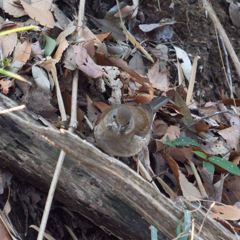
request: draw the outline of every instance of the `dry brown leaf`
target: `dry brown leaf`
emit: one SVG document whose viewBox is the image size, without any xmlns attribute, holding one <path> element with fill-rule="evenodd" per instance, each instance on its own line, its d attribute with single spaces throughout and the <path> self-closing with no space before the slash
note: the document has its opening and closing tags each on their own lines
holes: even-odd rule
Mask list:
<svg viewBox="0 0 240 240">
<path fill-rule="evenodd" d="M 206 190 L 210 200 L 215 200 L 213 201 L 221 202 L 222 198 L 223 182 L 224 179 L 223 178 L 218 181 L 221 181 L 216 184 L 213 184 L 213 174 L 208 171 L 207 168 L 198 168 L 199 171 L 204 182 L 204 186 Z"/>
<path fill-rule="evenodd" d="M 103 72 L 99 67 L 92 59 L 87 53 L 87 50 L 79 45 L 74 45 L 73 47 L 72 45 L 75 55 L 76 63 L 79 69 L 81 70 L 89 76 L 93 78 L 98 78 L 102 76 L 103 74 Z"/>
<path fill-rule="evenodd" d="M 239 7 L 239 3 L 237 3 L 233 1 L 232 1 L 229 6 L 229 14 L 233 24 L 234 24 L 235 27 L 239 28 L 240 26 L 240 16 Z"/>
<path fill-rule="evenodd" d="M 102 113 L 98 110 L 98 108 L 94 106 L 92 101 L 91 98 L 87 95 L 86 94 L 87 100 L 87 115 L 89 120 L 93 125 L 94 126 L 96 121 L 97 121 L 98 116 Z"/>
<path fill-rule="evenodd" d="M 162 23 L 158 23 L 144 24 L 140 24 L 139 27 L 143 32 L 149 32 L 158 28 L 161 28 L 168 25 L 171 25 L 177 22 L 175 21 L 170 21 L 168 22 Z"/>
<path fill-rule="evenodd" d="M 225 97 L 223 90 L 222 93 L 222 101 L 226 106 L 230 105 L 234 105 L 234 102 L 232 98 L 226 98 L 226 95 Z M 240 106 L 240 99 L 235 99 L 236 105 L 236 106 Z"/>
<path fill-rule="evenodd" d="M 41 60 L 43 57 L 43 51 L 40 46 L 39 41 L 36 42 L 31 44 L 32 52 L 31 51 L 31 56 L 36 57 L 37 57 Z"/>
<path fill-rule="evenodd" d="M 3 57 L 3 58 L 7 58 L 13 51 L 13 50 L 17 44 L 17 33 L 12 33 L 7 35 L 1 36 L 0 37 L 0 41 L 2 45 Z"/>
<path fill-rule="evenodd" d="M 95 35 L 101 42 L 111 34 L 111 32 L 107 32 L 109 33 L 95 34 Z"/>
<path fill-rule="evenodd" d="M 240 196 L 240 183 L 239 185 L 240 180 L 240 176 L 232 175 L 228 175 L 225 180 L 224 185 L 223 192 L 228 198 L 230 204 L 235 204 L 238 200 L 239 202 Z"/>
<path fill-rule="evenodd" d="M 175 160 L 168 154 L 164 153 L 162 156 L 166 162 L 167 162 L 173 173 L 175 177 L 178 182 L 179 185 L 179 167 Z"/>
<path fill-rule="evenodd" d="M 180 187 L 182 191 L 183 196 L 187 199 L 191 201 L 192 200 L 197 200 L 202 199 L 201 193 L 199 191 L 193 184 L 189 182 L 183 173 L 179 170 L 178 169 L 179 175 L 179 177 Z"/>
<path fill-rule="evenodd" d="M 34 112 L 35 113 L 40 115 L 45 118 L 47 118 L 53 115 L 57 110 L 57 108 L 53 107 L 51 103 L 52 97 L 51 95 L 48 95 L 43 92 L 44 91 L 39 91 L 39 89 L 36 89 L 32 88 L 32 90 L 31 88 L 26 96 L 27 108 L 27 109 Z"/>
<path fill-rule="evenodd" d="M 234 126 L 232 127 L 231 127 L 218 131 L 219 134 L 226 140 L 229 145 L 237 151 L 239 150 L 239 146 L 240 132 L 238 128 Z"/>
<path fill-rule="evenodd" d="M 163 158 L 166 160 L 172 171 L 178 183 L 184 197 L 190 200 L 202 199 L 202 197 L 199 191 L 193 184 L 189 182 L 182 172 L 179 170 L 179 166 L 169 154 L 163 154 Z"/>
<path fill-rule="evenodd" d="M 38 64 L 39 65 L 46 69 L 48 72 L 52 72 L 50 71 L 54 68 L 52 67 L 55 67 L 56 61 L 57 63 L 56 59 L 49 58 L 51 59 L 48 59 Z"/>
<path fill-rule="evenodd" d="M 11 240 L 11 238 L 6 228 L 0 219 L 0 239 L 3 240 Z"/>
<path fill-rule="evenodd" d="M 153 122 L 152 129 L 152 130 L 154 134 L 154 136 L 163 136 L 166 132 L 168 127 L 166 123 L 163 121 L 159 119 L 157 119 Z"/>
<path fill-rule="evenodd" d="M 169 86 L 170 82 L 169 84 L 168 74 L 168 70 L 163 73 L 160 71 L 159 70 L 159 60 L 151 67 L 153 68 L 149 69 L 148 74 L 147 74 L 149 78 L 150 82 L 151 82 L 153 87 L 165 92 L 168 90 Z"/>
<path fill-rule="evenodd" d="M 33 7 L 30 5 L 26 3 L 22 0 L 20 0 L 21 3 L 24 8 L 25 11 L 33 20 L 41 22 L 40 23 L 40 24 L 49 28 L 53 28 L 54 26 L 51 24 L 55 23 L 52 13 L 49 11 L 40 10 L 40 9 Z"/>
<path fill-rule="evenodd" d="M 4 81 L 4 79 L 2 80 L 0 80 L 0 84 L 2 89 L 3 89 L 3 94 L 7 95 L 9 91 L 9 88 L 12 87 L 12 83 L 13 84 L 11 80 Z"/>
<path fill-rule="evenodd" d="M 92 58 L 94 57 L 95 53 L 94 41 L 92 38 L 90 41 L 86 42 L 81 42 L 80 45 L 86 49 L 89 56 Z"/>
<path fill-rule="evenodd" d="M 215 113 L 219 111 L 218 106 L 217 108 L 216 104 L 212 103 L 210 103 L 210 102 L 206 104 L 205 107 L 200 108 L 200 112 L 201 110 L 205 115 L 209 115 Z M 216 115 L 211 117 L 213 120 L 221 122 L 219 121 L 221 121 L 219 115 Z M 213 105 L 211 104 L 215 104 Z"/>
<path fill-rule="evenodd" d="M 188 160 L 192 160 L 193 157 L 192 148 L 179 148 L 169 147 L 166 149 L 166 153 L 167 153 L 174 159 L 183 163 L 184 163 Z"/>
<path fill-rule="evenodd" d="M 57 60 L 58 63 L 62 57 L 63 52 L 66 50 L 69 45 L 68 41 L 63 37 L 62 37 L 60 41 L 59 45 L 55 53 L 53 58 Z"/>
<path fill-rule="evenodd" d="M 155 147 L 155 151 L 153 152 L 158 152 L 163 150 L 163 149 L 167 147 L 167 145 L 165 144 L 162 143 L 164 142 L 160 142 L 162 141 L 156 139 L 155 142 L 156 146 Z"/>
<path fill-rule="evenodd" d="M 145 70 L 146 70 L 143 60 L 142 56 L 137 52 L 135 53 L 134 54 L 132 58 L 129 62 L 129 67 L 135 71 L 139 74 L 143 76 L 147 73 L 146 72 Z"/>
<path fill-rule="evenodd" d="M 126 5 L 128 6 L 123 7 L 120 11 L 121 13 L 121 17 L 123 17 L 123 18 L 128 16 L 132 14 L 135 9 L 135 8 L 134 4 L 133 6 Z M 120 15 L 119 16 L 119 11 L 116 13 L 115 13 L 114 17 L 119 17 Z"/>
<path fill-rule="evenodd" d="M 42 1 L 36 0 L 31 0 L 31 6 L 41 10 L 48 11 L 50 11 L 52 3 L 52 0 L 40 0 Z"/>
<path fill-rule="evenodd" d="M 233 161 L 230 161 L 236 165 L 239 165 L 240 160 L 240 156 L 236 157 Z"/>
<path fill-rule="evenodd" d="M 224 206 L 220 206 L 214 205 L 211 210 L 215 214 L 209 214 L 210 217 L 214 218 L 218 218 L 222 219 L 235 221 L 240 219 L 240 209 L 235 205 L 231 206 L 231 205 Z"/>
<path fill-rule="evenodd" d="M 141 104 L 141 105 L 150 103 L 153 99 L 153 96 L 149 95 L 151 94 L 142 93 L 140 94 L 134 95 L 130 97 L 126 97 L 124 98 L 125 100 L 132 99 L 132 102 L 137 102 L 135 103 Z"/>
<path fill-rule="evenodd" d="M 27 39 L 26 41 L 24 41 L 21 45 L 17 47 L 14 59 L 13 58 L 13 62 L 18 61 L 22 61 L 20 62 L 26 63 L 26 61 L 30 58 L 31 52 L 31 45 Z"/>
<path fill-rule="evenodd" d="M 84 26 L 83 29 L 82 34 L 82 38 L 88 39 L 89 40 L 93 39 L 95 44 L 96 44 L 96 46 L 102 45 L 101 44 L 101 42 L 91 30 L 86 26 Z"/>
<path fill-rule="evenodd" d="M 214 220 L 218 222 L 222 225 L 223 225 L 223 226 L 234 234 L 239 231 L 240 231 L 240 228 L 239 227 L 235 227 L 231 225 L 230 224 L 230 223 L 223 220 L 217 219 Z"/>
<path fill-rule="evenodd" d="M 16 4 L 15 5 L 15 0 L 4 0 L 3 3 L 3 7 L 4 11 L 17 18 L 23 16 L 28 14 L 23 10 L 23 8 Z"/>
<path fill-rule="evenodd" d="M 180 137 L 180 128 L 178 126 L 174 126 L 172 125 L 168 127 L 165 134 L 161 140 L 159 140 L 163 142 L 166 141 L 167 136 L 168 136 L 171 142 L 175 140 L 175 139 Z"/>
<path fill-rule="evenodd" d="M 145 83 L 149 83 L 149 79 L 139 74 L 132 69 L 131 69 L 127 63 L 127 62 L 120 58 L 119 58 L 112 57 L 108 59 L 114 63 L 114 64 L 120 68 L 121 68 L 132 76 L 136 78 L 136 82 L 137 81 L 143 85 Z"/>
<path fill-rule="evenodd" d="M 91 16 L 90 16 L 91 21 L 99 28 L 101 28 L 102 32 L 106 33 L 111 32 L 112 36 L 116 39 L 120 40 L 121 41 L 125 41 L 126 39 L 126 37 L 122 31 L 122 30 L 118 25 L 116 22 L 103 19 L 98 19 Z"/>
<path fill-rule="evenodd" d="M 207 130 L 212 126 L 210 125 L 197 123 L 195 124 L 194 125 L 195 129 L 197 133 L 202 132 L 207 132 Z"/>
<path fill-rule="evenodd" d="M 98 108 L 101 112 L 104 112 L 106 110 L 110 107 L 109 105 L 103 102 L 93 102 L 92 104 Z"/>
</svg>

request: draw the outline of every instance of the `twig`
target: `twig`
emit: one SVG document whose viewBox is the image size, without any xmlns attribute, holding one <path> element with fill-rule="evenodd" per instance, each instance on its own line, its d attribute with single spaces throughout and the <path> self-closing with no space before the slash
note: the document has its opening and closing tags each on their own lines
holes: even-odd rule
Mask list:
<svg viewBox="0 0 240 240">
<path fill-rule="evenodd" d="M 137 41 L 133 36 L 126 28 L 123 22 L 121 12 L 119 5 L 119 1 L 117 0 L 116 0 L 118 8 L 119 15 L 122 29 L 123 29 L 123 32 L 127 38 L 128 39 L 129 39 L 131 43 L 143 53 L 148 59 L 154 63 L 154 60 L 153 59 L 148 53 L 141 45 L 141 43 L 137 42 Z"/>
<path fill-rule="evenodd" d="M 46 226 L 51 206 L 59 176 L 61 171 L 62 165 L 64 161 L 66 153 L 63 151 L 61 151 L 59 157 L 55 170 L 54 174 L 48 194 L 48 195 L 41 223 L 37 240 L 41 240 L 43 239 Z M 74 73 L 72 88 L 72 92 L 71 113 L 71 118 L 69 130 L 71 132 L 73 132 L 77 126 L 77 112 L 76 114 L 77 108 L 77 99 L 78 79 L 78 69 L 76 69 Z M 86 0 L 80 0 L 79 12 L 78 19 L 78 25 L 83 22 L 84 17 L 85 1 Z M 81 27 L 78 33 L 81 38 L 82 31 L 82 27 Z"/>
<path fill-rule="evenodd" d="M 196 77 L 196 72 L 198 59 L 200 58 L 197 54 L 194 58 L 194 59 L 191 72 L 191 76 L 189 84 L 188 93 L 187 91 L 186 105 L 190 105 L 190 103 L 192 95 L 193 90 Z"/>
<path fill-rule="evenodd" d="M 75 132 L 74 131 L 77 127 L 78 122 L 77 119 L 77 97 L 78 83 L 79 69 L 76 68 L 74 71 L 73 75 L 72 90 L 72 95 L 71 110 L 71 114 L 70 125 L 68 130 L 71 132 Z"/>
<path fill-rule="evenodd" d="M 232 113 L 228 110 L 224 110 L 224 111 L 217 112 L 203 117 L 199 119 L 187 126 L 185 126 L 187 127 L 182 130 L 184 131 L 186 130 L 195 124 L 200 122 L 202 120 L 216 115 L 226 113 Z"/>
<path fill-rule="evenodd" d="M 199 238 L 202 228 L 207 217 L 210 211 L 215 204 L 215 202 L 213 202 L 207 212 L 200 227 L 199 230 L 198 234 L 198 238 Z"/>
<path fill-rule="evenodd" d="M 158 3 L 159 11 L 161 11 L 160 0 L 158 0 Z"/>
<path fill-rule="evenodd" d="M 207 198 L 208 196 L 206 192 L 204 187 L 203 186 L 201 179 L 193 162 L 190 160 L 189 159 L 189 163 L 191 167 L 196 180 L 200 191 L 203 198 Z"/>
<path fill-rule="evenodd" d="M 84 115 L 84 117 L 86 121 L 86 122 L 91 130 L 95 129 L 94 128 L 92 124 L 86 115 Z"/>
<path fill-rule="evenodd" d="M 195 228 L 194 219 L 193 217 L 191 221 L 192 221 L 191 227 L 192 225 L 191 234 L 191 240 L 194 240 L 194 236 Z"/>
<path fill-rule="evenodd" d="M 217 29 L 220 35 L 222 36 L 223 40 L 235 66 L 237 72 L 240 78 L 240 65 L 239 60 L 236 54 L 228 37 L 225 31 L 215 13 L 208 1 L 209 0 L 202 0 L 203 6 L 208 13 L 213 22 Z"/>
<path fill-rule="evenodd" d="M 26 105 L 22 105 L 18 106 L 6 109 L 1 110 L 0 108 L 0 114 L 3 114 L 9 112 L 16 111 L 26 108 Z"/>
<path fill-rule="evenodd" d="M 228 53 L 223 40 L 221 35 L 219 33 L 219 37 L 222 47 L 223 51 L 225 55 L 225 61 L 226 67 L 224 67 L 224 71 L 226 72 L 228 82 L 230 89 L 231 94 L 231 98 L 233 98 L 233 89 L 232 82 L 231 71 L 229 63 L 228 54 Z"/>
</svg>

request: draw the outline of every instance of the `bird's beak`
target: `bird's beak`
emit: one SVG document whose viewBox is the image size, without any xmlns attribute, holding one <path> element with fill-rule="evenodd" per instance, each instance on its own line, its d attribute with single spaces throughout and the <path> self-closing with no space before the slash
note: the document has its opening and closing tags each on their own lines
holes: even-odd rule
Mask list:
<svg viewBox="0 0 240 240">
<path fill-rule="evenodd" d="M 123 124 L 119 124 L 118 127 L 118 134 L 120 132 L 122 125 Z"/>
</svg>

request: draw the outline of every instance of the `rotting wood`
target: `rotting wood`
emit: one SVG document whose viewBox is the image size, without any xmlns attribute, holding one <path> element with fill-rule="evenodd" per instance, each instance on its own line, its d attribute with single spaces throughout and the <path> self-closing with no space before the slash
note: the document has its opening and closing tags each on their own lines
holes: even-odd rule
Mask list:
<svg viewBox="0 0 240 240">
<path fill-rule="evenodd" d="M 177 207 L 174 203 L 156 190 L 153 186 L 138 175 L 127 166 L 121 162 L 108 156 L 90 144 L 69 133 L 42 127 L 33 116 L 27 110 L 9 113 L 0 116 L 1 142 L 0 153 L 1 168 L 7 168 L 16 176 L 21 179 L 29 182 L 38 188 L 45 192 L 48 190 L 59 152 L 60 151 L 40 135 L 45 135 L 58 147 L 62 149 L 69 154 L 66 159 L 61 173 L 55 198 L 66 205 L 71 210 L 78 212 L 106 231 L 113 234 L 121 239 L 150 239 L 150 224 L 154 225 L 159 231 L 159 238 L 162 239 L 161 234 L 172 240 L 176 235 L 176 229 L 177 223 L 183 216 L 183 211 Z M 200 239 L 211 240 L 223 238 L 227 240 L 236 238 L 237 237 L 208 216 L 203 227 Z M 0 93 L 0 107 L 6 109 L 14 106 L 17 104 L 5 96 Z M 195 225 L 196 235 L 205 215 L 200 209 L 193 212 L 196 217 Z"/>
</svg>

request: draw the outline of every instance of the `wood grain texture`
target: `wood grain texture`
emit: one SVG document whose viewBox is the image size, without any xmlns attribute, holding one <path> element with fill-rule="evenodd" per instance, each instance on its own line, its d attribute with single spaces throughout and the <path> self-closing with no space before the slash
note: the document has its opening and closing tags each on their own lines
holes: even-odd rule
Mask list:
<svg viewBox="0 0 240 240">
<path fill-rule="evenodd" d="M 29 182 L 46 193 L 49 187 L 59 153 L 58 148 L 62 149 L 68 154 L 65 160 L 56 192 L 55 199 L 65 204 L 69 209 L 79 213 L 89 219 L 107 232 L 116 236 L 120 239 L 150 239 L 150 224 L 154 225 L 159 231 L 159 239 L 164 239 L 163 234 L 167 239 L 172 239 L 176 237 L 176 229 L 177 223 L 183 216 L 183 211 L 179 208 L 169 199 L 159 192 L 149 183 L 123 163 L 105 154 L 90 144 L 74 135 L 69 133 L 43 127 L 38 122 L 36 116 L 26 110 L 0 115 L 0 132 L 1 136 L 0 153 L 0 168 L 7 168 L 16 176 L 21 179 Z M 211 240 L 223 238 L 227 240 L 236 239 L 234 235 L 209 217 L 207 217 L 200 236 L 205 240 Z M 194 211 L 195 219 L 195 228 L 197 234 L 205 215 L 201 210 Z M 0 94 L 0 107 L 5 109 L 16 105 L 13 101 Z M 42 137 L 43 135 L 47 137 L 49 141 Z M 190 209 L 191 205 L 186 203 Z M 54 143 L 54 147 L 50 142 Z"/>
</svg>

